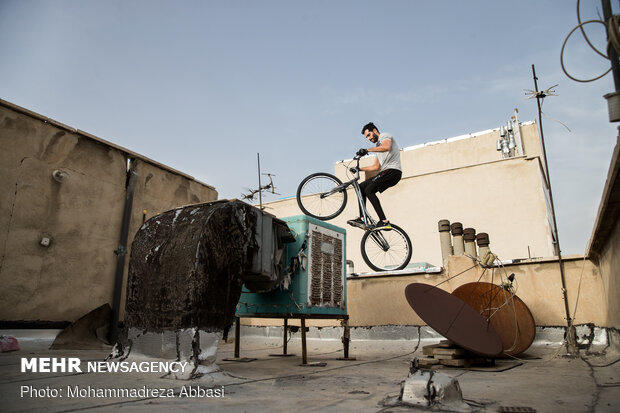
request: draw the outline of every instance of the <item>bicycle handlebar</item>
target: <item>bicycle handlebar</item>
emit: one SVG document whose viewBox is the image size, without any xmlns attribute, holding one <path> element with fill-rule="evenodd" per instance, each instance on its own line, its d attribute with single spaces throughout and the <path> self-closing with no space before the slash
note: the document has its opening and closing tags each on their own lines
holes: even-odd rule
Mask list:
<svg viewBox="0 0 620 413">
<path fill-rule="evenodd" d="M 359 166 L 360 160 L 362 156 L 356 153 L 356 154 L 353 158 L 354 161 L 356 161 L 356 167 L 354 168 L 349 168 L 349 171 L 356 174 L 356 179 L 359 179 L 360 177 L 359 172 L 360 174 L 360 168 Z"/>
</svg>

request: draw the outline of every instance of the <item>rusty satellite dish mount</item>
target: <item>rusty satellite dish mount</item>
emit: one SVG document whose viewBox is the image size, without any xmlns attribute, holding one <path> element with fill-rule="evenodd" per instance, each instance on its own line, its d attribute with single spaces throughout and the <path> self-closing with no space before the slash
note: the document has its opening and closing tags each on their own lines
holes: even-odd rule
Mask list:
<svg viewBox="0 0 620 413">
<path fill-rule="evenodd" d="M 461 299 L 437 287 L 422 283 L 412 283 L 405 288 L 405 296 L 412 309 L 431 327 L 440 334 L 462 347 L 474 353 L 488 357 L 495 357 L 501 354 L 503 350 L 502 340 L 491 324 L 474 309 Z"/>
</svg>

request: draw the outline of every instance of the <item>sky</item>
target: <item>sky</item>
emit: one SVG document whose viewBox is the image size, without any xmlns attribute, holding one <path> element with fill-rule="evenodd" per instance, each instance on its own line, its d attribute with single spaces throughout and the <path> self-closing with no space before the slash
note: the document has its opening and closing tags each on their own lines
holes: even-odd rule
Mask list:
<svg viewBox="0 0 620 413">
<path fill-rule="evenodd" d="M 335 161 L 349 158 L 367 143 L 359 131 L 368 120 L 395 137 L 401 148 L 495 128 L 506 123 L 518 107 L 520 121 L 538 120 L 536 100 L 527 100 L 526 89 L 533 89 L 532 64 L 536 70 L 540 90 L 557 84 L 556 94 L 543 100 L 543 129 L 563 255 L 584 253 L 590 238 L 617 135 L 617 124 L 609 123 L 605 94 L 615 91 L 611 74 L 591 83 L 573 82 L 562 70 L 559 53 L 570 31 L 578 25 L 576 1 L 538 0 L 399 1 L 335 0 L 202 0 L 0 0 L 0 98 L 141 154 L 183 172 L 216 188 L 220 198 L 238 198 L 258 186 L 257 157 L 259 153 L 262 173 L 272 173 L 278 195 L 264 194 L 265 201 L 294 196 L 299 181 L 311 172 L 333 171 Z M 609 61 L 595 53 L 578 30 L 565 42 L 564 65 L 571 76 L 583 79 L 596 78 L 610 67 Z M 600 0 L 583 0 L 581 6 L 581 22 L 602 19 Z M 583 26 L 593 45 L 605 51 L 605 27 L 596 22 Z M 620 9 L 617 0 L 611 1 L 615 13 Z"/>
</svg>

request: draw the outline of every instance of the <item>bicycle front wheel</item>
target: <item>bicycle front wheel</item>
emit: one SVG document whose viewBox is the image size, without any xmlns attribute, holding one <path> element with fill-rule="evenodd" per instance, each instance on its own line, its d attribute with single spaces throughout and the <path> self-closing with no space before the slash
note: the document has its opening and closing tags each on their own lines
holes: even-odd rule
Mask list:
<svg viewBox="0 0 620 413">
<path fill-rule="evenodd" d="M 344 210 L 347 200 L 347 194 L 345 189 L 341 187 L 342 183 L 337 177 L 327 173 L 315 173 L 305 178 L 298 187 L 296 197 L 298 205 L 304 214 L 322 220 L 328 220 L 337 216 Z"/>
<path fill-rule="evenodd" d="M 398 226 L 392 224 L 390 230 L 382 229 L 366 231 L 361 241 L 361 252 L 364 260 L 374 271 L 399 270 L 405 268 L 411 259 L 412 253 L 412 244 L 407 234 Z"/>
</svg>

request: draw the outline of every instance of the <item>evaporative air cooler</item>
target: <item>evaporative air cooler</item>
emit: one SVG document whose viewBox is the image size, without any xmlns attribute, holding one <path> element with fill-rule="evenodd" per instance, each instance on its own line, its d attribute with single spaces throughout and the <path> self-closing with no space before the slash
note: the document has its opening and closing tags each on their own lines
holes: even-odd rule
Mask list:
<svg viewBox="0 0 620 413">
<path fill-rule="evenodd" d="M 236 311 L 237 317 L 270 316 L 286 318 L 291 316 L 296 317 L 308 315 L 308 318 L 328 318 L 346 316 L 346 261 L 345 252 L 346 230 L 308 216 L 303 215 L 281 219 L 288 225 L 296 240 L 286 244 L 286 265 L 281 269 L 289 274 L 283 277 L 283 282 L 270 291 L 259 292 L 244 287 Z"/>
</svg>

